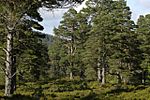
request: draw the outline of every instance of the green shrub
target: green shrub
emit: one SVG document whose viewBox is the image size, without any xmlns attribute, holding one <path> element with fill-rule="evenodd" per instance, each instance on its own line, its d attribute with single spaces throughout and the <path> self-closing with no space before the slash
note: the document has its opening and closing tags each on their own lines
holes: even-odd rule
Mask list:
<svg viewBox="0 0 150 100">
<path fill-rule="evenodd" d="M 90 81 L 92 82 L 88 82 L 88 87 L 91 89 L 99 89 L 100 87 L 100 83 L 97 81 Z"/>
</svg>

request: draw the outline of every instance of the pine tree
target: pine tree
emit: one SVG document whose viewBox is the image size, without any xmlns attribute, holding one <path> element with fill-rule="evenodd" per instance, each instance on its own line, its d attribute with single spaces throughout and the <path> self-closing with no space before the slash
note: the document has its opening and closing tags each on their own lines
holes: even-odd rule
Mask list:
<svg viewBox="0 0 150 100">
<path fill-rule="evenodd" d="M 73 79 L 73 76 L 78 75 L 82 80 L 84 77 L 84 64 L 82 59 L 84 50 L 85 50 L 84 45 L 85 42 L 87 38 L 86 34 L 88 30 L 89 32 L 90 27 L 88 23 L 88 19 L 87 17 L 82 11 L 78 13 L 77 12 L 74 8 L 70 9 L 64 14 L 63 19 L 60 24 L 59 27 L 54 29 L 56 36 L 60 38 L 59 44 L 56 45 L 62 45 L 61 47 L 59 46 L 63 52 L 64 49 L 63 55 L 60 55 L 60 61 L 65 61 L 65 63 L 68 69 L 67 70 L 68 73 L 69 71 L 70 79 Z M 65 53 L 65 57 L 64 55 Z M 63 59 L 65 60 L 62 60 Z"/>
<path fill-rule="evenodd" d="M 56 78 L 65 77 L 67 74 L 67 70 L 68 62 L 66 54 L 67 56 L 67 48 L 63 45 L 65 44 L 63 44 L 65 40 L 55 36 L 53 37 L 53 41 L 52 43 L 49 47 L 49 57 L 50 61 L 49 62 L 50 66 L 49 75 L 50 73 L 50 78 Z"/>
<path fill-rule="evenodd" d="M 121 82 L 122 80 L 126 83 L 132 82 L 133 83 L 138 80 L 136 77 L 139 72 L 140 68 L 140 60 L 142 55 L 139 47 L 140 43 L 138 39 L 137 38 L 137 34 L 135 33 L 135 29 L 136 27 L 134 23 L 131 19 L 131 15 L 130 8 L 126 6 L 126 1 L 122 0 L 118 0 L 120 1 L 115 1 L 114 5 L 113 5 L 115 9 L 112 11 L 113 19 L 114 23 L 112 28 L 115 34 L 113 38 L 112 37 L 113 44 L 112 46 L 113 50 L 111 58 L 109 61 L 110 63 L 110 69 L 111 73 L 112 73 L 117 76 L 118 80 L 118 82 Z"/>
<path fill-rule="evenodd" d="M 92 15 L 96 15 L 90 20 L 94 20 L 90 22 L 94 23 L 92 24 L 92 28 L 90 32 L 88 33 L 90 34 L 89 38 L 86 43 L 87 52 L 86 57 L 92 60 L 91 66 L 94 66 L 94 69 L 98 71 L 100 71 L 96 73 L 100 76 L 97 77 L 100 79 L 97 79 L 103 83 L 101 84 L 105 84 L 106 76 L 105 77 L 106 72 L 109 53 L 109 46 L 111 41 L 110 40 L 112 33 L 110 29 L 111 29 L 112 23 L 112 16 L 108 13 L 110 13 L 112 9 L 111 6 L 111 0 L 108 0 L 102 1 L 99 0 L 93 3 L 92 3 L 95 8 L 96 12 Z M 98 70 L 99 69 L 101 70 Z"/>
<path fill-rule="evenodd" d="M 32 32 L 28 32 L 25 34 L 20 34 L 23 35 L 19 38 L 21 39 L 15 39 L 13 40 L 18 40 L 21 42 L 14 41 L 14 53 L 16 58 L 16 62 L 15 66 L 17 67 L 17 73 L 18 81 L 31 81 L 40 80 L 42 78 L 46 77 L 46 71 L 48 68 L 48 51 L 47 45 L 42 42 L 42 38 L 40 38 L 44 36 L 44 33 L 41 37 L 42 33 Z M 45 73 L 45 77 L 44 75 Z"/>
<path fill-rule="evenodd" d="M 126 6 L 126 1 L 122 0 L 113 1 L 113 0 L 96 0 L 91 1 L 91 0 L 87 2 L 87 8 L 83 9 L 83 10 L 88 17 L 89 18 L 89 22 L 91 26 L 91 31 L 87 33 L 89 35 L 88 39 L 85 44 L 86 48 L 85 57 L 84 57 L 86 65 L 89 67 L 89 65 L 95 69 L 93 70 L 97 71 L 97 74 L 98 80 L 102 82 L 103 85 L 105 82 L 106 73 L 117 76 L 119 84 L 122 80 L 127 81 L 134 82 L 139 79 L 140 69 L 141 71 L 140 65 L 142 57 L 142 53 L 139 47 L 141 43 L 140 42 L 137 37 L 137 33 L 136 35 L 135 30 L 136 27 L 134 23 L 131 19 L 131 15 L 130 8 Z M 88 14 L 87 12 L 89 12 L 89 16 Z"/>
<path fill-rule="evenodd" d="M 69 11 L 64 14 L 63 19 L 60 23 L 59 27 L 57 28 L 59 29 L 55 29 L 55 34 L 61 38 L 65 40 L 64 41 L 62 45 L 65 45 L 67 51 L 67 55 L 66 55 L 68 60 L 69 66 L 68 64 L 68 69 L 70 77 L 70 79 L 73 79 L 73 75 L 75 70 L 76 63 L 75 65 L 76 48 L 77 48 L 76 42 L 77 36 L 76 37 L 77 30 L 77 26 L 76 17 L 77 11 L 73 9 L 69 9 Z"/>
<path fill-rule="evenodd" d="M 149 49 L 150 47 L 149 42 L 150 44 L 149 37 L 149 33 L 150 35 L 149 29 L 150 23 L 149 25 L 150 19 L 150 15 L 148 14 L 144 16 L 140 16 L 138 20 L 137 25 L 138 27 L 136 31 L 138 35 L 138 38 L 141 42 L 140 48 L 143 52 L 143 55 L 144 59 L 142 60 L 141 67 L 142 72 L 141 75 L 141 81 L 144 85 L 146 81 L 149 82 L 148 80 L 149 78 L 149 63 L 150 59 L 149 57 L 150 53 Z"/>
<path fill-rule="evenodd" d="M 16 67 L 14 66 L 14 62 L 13 45 L 13 39 L 15 35 L 18 32 L 20 32 L 21 28 L 18 28 L 22 25 L 24 25 L 26 26 L 28 30 L 32 30 L 33 28 L 38 30 L 42 30 L 43 29 L 41 25 L 37 22 L 40 21 L 42 21 L 42 19 L 38 11 L 39 8 L 44 6 L 51 9 L 58 7 L 62 7 L 61 2 L 66 2 L 61 0 L 60 2 L 56 0 L 29 0 L 25 1 L 5 0 L 1 0 L 0 9 L 0 28 L 1 26 L 4 30 L 3 33 L 6 34 L 7 39 L 6 44 L 6 49 L 4 49 L 6 53 L 6 68 L 5 75 L 6 73 L 5 82 L 5 96 L 10 96 L 13 94 L 14 90 L 13 88 L 14 88 L 13 82 L 16 83 L 12 80 L 14 80 L 16 72 L 15 71 Z M 76 1 L 68 0 L 70 1 L 65 1 L 68 2 L 76 2 Z M 77 1 L 78 3 L 79 1 L 77 0 Z"/>
</svg>

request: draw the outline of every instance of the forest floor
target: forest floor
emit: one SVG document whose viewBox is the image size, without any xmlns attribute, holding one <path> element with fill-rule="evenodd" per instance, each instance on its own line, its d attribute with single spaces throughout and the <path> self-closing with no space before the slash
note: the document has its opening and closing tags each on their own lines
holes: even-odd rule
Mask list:
<svg viewBox="0 0 150 100">
<path fill-rule="evenodd" d="M 11 98 L 6 98 L 3 96 L 4 90 L 4 85 L 0 85 L 0 100 L 150 100 L 150 86 L 138 85 L 139 86 L 127 85 L 123 85 L 107 84 L 103 86 L 100 86 L 99 82 L 95 81 L 86 81 L 88 82 L 75 80 L 73 81 L 61 80 L 57 79 L 59 80 L 55 80 L 47 82 L 34 82 L 20 83 L 17 85 L 17 89 L 13 97 Z"/>
</svg>

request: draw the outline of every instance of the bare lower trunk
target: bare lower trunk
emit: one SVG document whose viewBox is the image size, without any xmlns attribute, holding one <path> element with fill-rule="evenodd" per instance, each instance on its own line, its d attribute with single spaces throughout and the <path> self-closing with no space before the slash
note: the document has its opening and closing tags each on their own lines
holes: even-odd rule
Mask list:
<svg viewBox="0 0 150 100">
<path fill-rule="evenodd" d="M 145 73 L 146 72 L 142 71 L 142 84 L 145 84 Z"/>
<path fill-rule="evenodd" d="M 14 82 L 13 78 L 15 75 L 14 76 L 13 63 L 13 35 L 10 31 L 7 35 L 7 40 L 6 55 L 6 68 L 5 75 L 6 73 L 5 78 L 5 96 L 10 97 L 11 97 L 14 91 L 13 86 L 14 88 L 13 83 Z"/>
<path fill-rule="evenodd" d="M 98 74 L 97 78 L 99 79 L 97 79 L 100 83 L 101 81 L 101 72 L 100 68 L 97 68 L 97 76 Z"/>
<path fill-rule="evenodd" d="M 74 79 L 73 78 L 73 74 L 74 73 L 70 72 L 70 80 Z"/>
<path fill-rule="evenodd" d="M 13 74 L 12 81 L 12 87 L 11 85 L 12 90 L 11 93 L 13 94 L 16 89 L 16 66 L 13 64 L 15 63 L 13 59 L 13 63 L 12 76 Z"/>
<path fill-rule="evenodd" d="M 118 84 L 120 84 L 122 79 L 122 78 L 119 72 L 117 72 L 117 76 Z"/>
<path fill-rule="evenodd" d="M 123 78 L 124 85 L 127 85 L 128 81 L 127 78 Z"/>
<path fill-rule="evenodd" d="M 80 74 L 80 80 L 84 80 L 84 73 L 83 69 L 81 69 Z"/>
<path fill-rule="evenodd" d="M 105 83 L 105 67 L 103 67 L 102 70 L 102 83 L 100 84 L 104 85 Z"/>
</svg>

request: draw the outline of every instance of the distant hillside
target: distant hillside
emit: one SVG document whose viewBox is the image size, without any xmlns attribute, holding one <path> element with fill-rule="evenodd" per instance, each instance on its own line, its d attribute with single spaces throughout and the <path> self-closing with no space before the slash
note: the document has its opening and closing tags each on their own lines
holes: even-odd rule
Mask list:
<svg viewBox="0 0 150 100">
<path fill-rule="evenodd" d="M 48 46 L 51 45 L 53 36 L 48 34 L 45 34 L 45 37 L 42 39 L 43 43 L 47 44 Z"/>
</svg>

